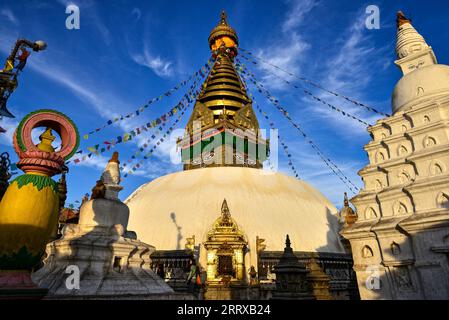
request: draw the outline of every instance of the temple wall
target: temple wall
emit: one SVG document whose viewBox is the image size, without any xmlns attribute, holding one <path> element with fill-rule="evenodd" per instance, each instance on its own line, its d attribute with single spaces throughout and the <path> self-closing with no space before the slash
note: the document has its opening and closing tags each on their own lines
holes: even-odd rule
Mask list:
<svg viewBox="0 0 449 320">
<path fill-rule="evenodd" d="M 345 254 L 299 252 L 294 252 L 298 259 L 307 269 L 314 258 L 322 269 L 330 278 L 330 292 L 333 299 L 338 300 L 342 300 L 359 299 L 355 274 L 352 268 L 353 267 L 351 255 Z M 224 287 L 216 287 L 209 293 L 208 297 L 242 299 L 260 299 L 262 300 L 271 299 L 275 290 L 275 275 L 272 271 L 279 261 L 283 253 L 282 251 L 262 251 L 259 256 L 259 268 L 258 283 L 254 285 L 249 284 L 236 286 L 230 290 Z M 188 271 L 188 263 L 193 254 L 183 250 L 164 251 L 160 250 L 152 254 L 151 258 L 153 271 L 156 271 L 158 264 L 162 263 L 166 269 L 166 275 L 165 280 L 175 291 L 182 292 L 187 290 L 186 286 L 179 285 L 186 282 Z M 251 277 L 246 273 L 246 280 Z M 203 279 L 207 279 L 204 274 Z"/>
</svg>

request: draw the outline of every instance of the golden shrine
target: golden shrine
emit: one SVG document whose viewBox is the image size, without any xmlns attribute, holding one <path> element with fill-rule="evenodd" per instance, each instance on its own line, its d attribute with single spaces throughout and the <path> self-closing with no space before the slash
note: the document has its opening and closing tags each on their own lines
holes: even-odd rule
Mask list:
<svg viewBox="0 0 449 320">
<path fill-rule="evenodd" d="M 240 285 L 244 283 L 245 277 L 245 268 L 244 257 L 246 253 L 248 243 L 244 234 L 240 229 L 235 221 L 231 216 L 226 200 L 222 202 L 221 215 L 215 222 L 212 228 L 207 235 L 207 239 L 203 244 L 207 252 L 207 265 L 206 269 L 208 290 L 209 293 L 212 286 L 235 285 Z"/>
</svg>

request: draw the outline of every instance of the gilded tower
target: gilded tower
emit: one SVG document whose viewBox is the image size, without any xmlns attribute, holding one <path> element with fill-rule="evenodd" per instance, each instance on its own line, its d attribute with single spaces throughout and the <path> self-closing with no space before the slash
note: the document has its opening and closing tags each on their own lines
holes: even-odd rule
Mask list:
<svg viewBox="0 0 449 320">
<path fill-rule="evenodd" d="M 266 159 L 268 154 L 267 141 L 261 136 L 257 119 L 252 107 L 252 102 L 248 95 L 244 84 L 236 72 L 233 61 L 238 53 L 238 37 L 234 29 L 228 24 L 226 15 L 223 10 L 219 24 L 211 32 L 209 39 L 209 45 L 215 62 L 207 78 L 203 84 L 192 114 L 186 127 L 186 133 L 180 144 L 184 170 L 206 167 L 223 166 L 232 166 L 262 168 L 262 162 Z"/>
</svg>

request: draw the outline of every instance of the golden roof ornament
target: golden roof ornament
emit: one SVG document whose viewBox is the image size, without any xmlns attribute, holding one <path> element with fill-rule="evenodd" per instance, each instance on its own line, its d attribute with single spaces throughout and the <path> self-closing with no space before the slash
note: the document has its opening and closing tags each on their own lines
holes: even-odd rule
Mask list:
<svg viewBox="0 0 449 320">
<path fill-rule="evenodd" d="M 39 136 L 40 142 L 37 146 L 38 149 L 42 151 L 49 152 L 54 152 L 55 150 L 52 145 L 52 143 L 56 138 L 52 133 L 52 129 L 50 128 L 48 128 Z"/>
<path fill-rule="evenodd" d="M 291 243 L 288 233 L 286 236 L 286 243 L 285 241 L 286 248 L 291 248 Z"/>
<path fill-rule="evenodd" d="M 184 170 L 214 166 L 239 166 L 258 168 L 263 168 L 262 162 L 268 157 L 268 149 L 267 142 L 260 133 L 257 118 L 252 107 L 252 102 L 246 91 L 245 85 L 239 75 L 233 62 L 237 54 L 237 35 L 233 28 L 228 25 L 226 14 L 223 10 L 219 23 L 212 31 L 209 38 L 210 47 L 212 51 L 212 57 L 215 61 L 201 88 L 199 95 L 197 96 L 193 112 L 186 126 L 186 132 L 183 138 L 176 142 L 181 148 L 181 153 L 184 164 Z M 232 135 L 237 142 L 243 138 L 235 134 L 234 129 L 249 133 L 249 139 L 240 145 L 247 145 L 247 141 L 252 146 L 239 150 L 225 143 L 224 135 Z M 200 132 L 208 132 L 207 139 L 214 137 L 215 141 L 224 141 L 214 146 L 212 150 L 207 150 L 202 143 L 206 138 L 201 138 Z M 232 153 L 232 157 L 227 156 Z"/>
<path fill-rule="evenodd" d="M 223 25 L 228 25 L 227 20 L 227 16 L 225 11 L 223 9 L 221 13 L 221 17 L 220 24 Z"/>
<path fill-rule="evenodd" d="M 347 225 L 351 225 L 356 222 L 358 217 L 356 212 L 350 207 L 349 202 L 346 191 L 344 194 L 344 205 L 339 214 L 340 214 L 341 219 L 344 219 L 344 223 Z"/>
<path fill-rule="evenodd" d="M 229 223 L 230 221 L 230 211 L 228 206 L 227 203 L 226 199 L 224 199 L 221 210 L 222 216 L 222 222 L 225 223 Z"/>
<path fill-rule="evenodd" d="M 221 14 L 220 22 L 211 32 L 208 41 L 212 51 L 219 50 L 219 47 L 224 46 L 227 48 L 235 49 L 238 44 L 238 37 L 236 31 L 228 24 L 226 12 L 223 10 Z"/>
</svg>

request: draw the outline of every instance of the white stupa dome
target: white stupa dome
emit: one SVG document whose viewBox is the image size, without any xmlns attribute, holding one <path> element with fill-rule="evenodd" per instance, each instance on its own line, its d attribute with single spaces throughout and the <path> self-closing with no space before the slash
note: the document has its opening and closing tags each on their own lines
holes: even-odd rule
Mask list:
<svg viewBox="0 0 449 320">
<path fill-rule="evenodd" d="M 154 246 L 159 250 L 168 250 L 183 249 L 187 238 L 195 235 L 196 245 L 204 241 L 214 222 L 220 216 L 222 201 L 226 199 L 232 216 L 246 236 L 251 254 L 254 259 L 256 236 L 265 240 L 266 250 L 281 251 L 285 248 L 285 235 L 289 234 L 292 241 L 292 247 L 298 251 L 343 253 L 344 249 L 339 241 L 337 209 L 317 190 L 305 182 L 280 173 L 268 174 L 265 170 L 240 167 L 211 167 L 184 171 L 166 175 L 141 186 L 125 202 L 130 208 L 129 230 L 136 231 L 139 239 Z"/>
<path fill-rule="evenodd" d="M 418 69 L 403 76 L 395 86 L 392 97 L 393 114 L 400 110 L 406 110 L 411 105 L 410 102 L 415 102 L 423 98 L 428 98 L 449 92 L 449 66 L 440 64 L 434 64 Z"/>
</svg>

